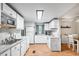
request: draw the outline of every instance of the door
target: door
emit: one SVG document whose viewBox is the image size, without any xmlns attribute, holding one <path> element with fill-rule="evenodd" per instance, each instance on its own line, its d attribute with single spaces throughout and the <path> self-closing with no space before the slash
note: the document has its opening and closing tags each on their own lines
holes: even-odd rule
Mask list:
<svg viewBox="0 0 79 59">
<path fill-rule="evenodd" d="M 29 43 L 34 43 L 34 38 L 35 32 L 34 27 L 30 26 L 29 26 L 27 27 L 26 28 L 26 36 L 30 37 L 29 38 Z"/>
</svg>

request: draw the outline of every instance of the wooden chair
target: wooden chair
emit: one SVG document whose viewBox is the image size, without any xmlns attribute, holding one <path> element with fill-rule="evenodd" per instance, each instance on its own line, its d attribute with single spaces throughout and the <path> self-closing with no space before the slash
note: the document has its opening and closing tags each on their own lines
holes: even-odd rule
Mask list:
<svg viewBox="0 0 79 59">
<path fill-rule="evenodd" d="M 72 45 L 73 48 L 72 51 L 76 50 L 75 49 L 75 45 L 76 47 L 77 43 L 75 43 L 73 36 L 74 35 L 68 35 L 69 40 L 68 45 L 70 49 L 71 45 Z"/>
</svg>

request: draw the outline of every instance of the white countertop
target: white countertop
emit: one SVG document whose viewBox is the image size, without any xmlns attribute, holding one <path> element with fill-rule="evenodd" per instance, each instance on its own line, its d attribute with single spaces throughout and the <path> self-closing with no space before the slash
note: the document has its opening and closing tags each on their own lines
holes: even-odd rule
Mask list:
<svg viewBox="0 0 79 59">
<path fill-rule="evenodd" d="M 20 40 L 10 45 L 0 45 L 0 54 L 1 54 L 7 50 L 11 48 L 21 42 L 23 40 Z"/>
</svg>

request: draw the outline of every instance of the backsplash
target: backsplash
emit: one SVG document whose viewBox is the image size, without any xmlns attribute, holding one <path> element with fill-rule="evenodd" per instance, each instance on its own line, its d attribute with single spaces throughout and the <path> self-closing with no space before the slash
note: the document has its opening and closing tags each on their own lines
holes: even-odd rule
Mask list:
<svg viewBox="0 0 79 59">
<path fill-rule="evenodd" d="M 21 36 L 21 31 L 20 30 L 10 29 L 0 29 L 0 43 L 2 39 L 3 41 L 4 39 L 9 37 L 11 32 L 12 34 L 13 32 L 14 36 L 15 34 L 17 39 L 19 35 L 19 39 Z M 9 32 L 10 32 L 10 33 L 9 34 Z"/>
</svg>

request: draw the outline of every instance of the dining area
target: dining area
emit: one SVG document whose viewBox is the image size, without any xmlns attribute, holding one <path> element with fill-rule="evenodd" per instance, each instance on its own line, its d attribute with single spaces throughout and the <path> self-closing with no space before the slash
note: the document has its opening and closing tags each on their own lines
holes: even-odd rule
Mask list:
<svg viewBox="0 0 79 59">
<path fill-rule="evenodd" d="M 72 51 L 79 53 L 79 34 L 69 34 L 68 37 L 68 44 L 67 44 L 70 49 L 72 46 Z"/>
</svg>

